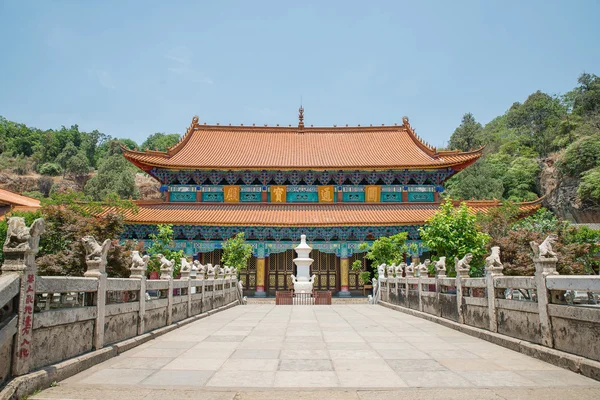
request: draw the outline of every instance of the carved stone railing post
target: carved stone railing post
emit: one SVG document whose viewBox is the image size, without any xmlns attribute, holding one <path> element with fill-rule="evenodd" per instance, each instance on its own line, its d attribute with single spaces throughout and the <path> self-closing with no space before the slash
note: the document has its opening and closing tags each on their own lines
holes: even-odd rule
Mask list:
<svg viewBox="0 0 600 400">
<path fill-rule="evenodd" d="M 497 310 L 496 305 L 497 291 L 494 285 L 494 277 L 503 276 L 503 266 L 500 260 L 500 249 L 497 245 L 491 248 L 491 255 L 486 258 L 485 264 L 486 293 L 488 304 L 489 328 L 492 332 L 498 332 Z"/>
<path fill-rule="evenodd" d="M 142 335 L 145 331 L 145 322 L 144 318 L 145 314 L 146 291 L 146 274 L 149 257 L 148 255 L 141 257 L 138 251 L 132 251 L 132 265 L 130 268 L 131 273 L 130 278 L 140 280 L 139 303 L 138 320 L 138 335 Z"/>
<path fill-rule="evenodd" d="M 556 268 L 558 259 L 556 257 L 544 258 L 536 257 L 533 259 L 535 267 L 534 280 L 535 278 L 540 327 L 542 339 L 542 343 L 544 346 L 553 347 L 553 343 L 551 323 L 550 317 L 548 313 L 548 306 L 550 298 L 546 284 L 546 277 L 549 275 L 558 275 Z"/>
<path fill-rule="evenodd" d="M 186 258 L 181 258 L 181 280 L 187 280 L 187 311 L 186 313 L 187 317 L 191 317 L 191 276 L 193 267 L 193 263 L 188 262 Z"/>
<path fill-rule="evenodd" d="M 158 254 L 157 256 L 161 264 L 160 267 L 161 274 L 159 279 L 168 281 L 167 296 L 167 325 L 170 325 L 172 323 L 173 303 L 173 272 L 174 260 L 167 260 L 162 254 Z"/>
<path fill-rule="evenodd" d="M 23 375 L 29 372 L 31 367 L 33 323 L 36 285 L 35 284 L 37 269 L 35 262 L 35 256 L 38 252 L 39 238 L 44 230 L 44 219 L 36 219 L 28 228 L 23 217 L 9 217 L 8 222 L 7 236 L 3 248 L 5 260 L 2 269 L 2 274 L 15 274 L 19 276 L 19 283 L 17 331 L 15 335 L 12 370 L 14 376 Z"/>
<path fill-rule="evenodd" d="M 95 321 L 94 338 L 93 343 L 94 349 L 102 349 L 104 342 L 104 327 L 106 302 L 107 280 L 106 267 L 108 251 L 111 245 L 111 239 L 105 240 L 102 245 L 98 244 L 94 237 L 90 236 L 84 236 L 81 240 L 85 249 L 86 255 L 86 261 L 87 269 L 83 276 L 98 279 L 98 288 L 96 294 L 96 303 L 97 313 Z"/>
</svg>

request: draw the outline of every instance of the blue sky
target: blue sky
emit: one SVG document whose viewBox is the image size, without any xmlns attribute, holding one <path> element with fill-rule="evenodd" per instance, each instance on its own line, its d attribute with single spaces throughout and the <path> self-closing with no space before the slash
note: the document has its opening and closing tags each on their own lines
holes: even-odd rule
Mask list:
<svg viewBox="0 0 600 400">
<path fill-rule="evenodd" d="M 153 132 L 183 132 L 196 113 L 202 122 L 228 124 L 297 124 L 297 110 L 302 96 L 306 125 L 393 124 L 407 114 L 418 134 L 434 145 L 443 146 L 466 112 L 471 112 L 484 124 L 536 90 L 558 95 L 574 87 L 580 72 L 600 73 L 598 1 L 308 1 L 36 1 L 0 0 L 0 116 L 41 128 L 56 128 L 77 123 L 84 130 L 96 129 L 116 137 L 128 137 L 140 142 Z"/>
</svg>

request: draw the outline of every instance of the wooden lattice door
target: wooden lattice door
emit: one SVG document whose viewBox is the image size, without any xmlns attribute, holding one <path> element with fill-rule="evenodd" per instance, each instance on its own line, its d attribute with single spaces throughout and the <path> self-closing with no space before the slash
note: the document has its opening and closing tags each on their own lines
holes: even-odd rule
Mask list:
<svg viewBox="0 0 600 400">
<path fill-rule="evenodd" d="M 221 249 L 217 249 L 210 252 L 202 253 L 198 253 L 198 259 L 201 264 L 206 265 L 206 264 L 219 265 L 221 264 L 222 251 Z"/>
<path fill-rule="evenodd" d="M 294 273 L 294 266 L 293 262 L 294 254 L 294 250 L 287 250 L 284 252 L 275 254 L 271 254 L 268 258 L 268 286 L 267 290 L 274 291 L 288 290 L 293 288 L 290 275 Z"/>
<path fill-rule="evenodd" d="M 241 270 L 239 274 L 239 280 L 243 283 L 244 289 L 250 290 L 252 291 L 256 290 L 256 273 L 257 261 L 256 257 L 252 256 L 248 261 L 247 268 Z"/>
<path fill-rule="evenodd" d="M 352 255 L 349 259 L 349 290 L 356 290 L 364 288 L 359 279 L 359 274 L 366 270 L 367 265 L 367 261 L 364 257 L 366 253 L 357 253 Z M 362 264 L 361 270 L 357 271 L 352 270 L 352 265 L 356 260 L 360 260 Z"/>
<path fill-rule="evenodd" d="M 316 275 L 314 287 L 315 290 L 326 290 L 337 291 L 338 289 L 337 285 L 338 281 L 339 260 L 335 254 L 330 254 L 318 251 L 312 251 L 311 256 L 314 260 L 310 273 Z"/>
</svg>

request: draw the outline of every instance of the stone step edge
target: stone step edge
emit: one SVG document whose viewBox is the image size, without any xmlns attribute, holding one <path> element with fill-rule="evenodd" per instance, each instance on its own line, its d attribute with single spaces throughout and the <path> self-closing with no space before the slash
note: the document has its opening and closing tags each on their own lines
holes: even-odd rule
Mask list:
<svg viewBox="0 0 600 400">
<path fill-rule="evenodd" d="M 414 316 L 431 321 L 458 331 L 501 346 L 527 355 L 556 366 L 578 373 L 595 380 L 600 381 L 600 362 L 555 349 L 546 347 L 527 341 L 514 338 L 501 334 L 466 325 L 440 317 L 379 300 L 378 304 L 382 306 Z"/>
<path fill-rule="evenodd" d="M 40 369 L 31 373 L 14 378 L 6 384 L 0 393 L 0 400 L 17 400 L 32 394 L 37 390 L 49 388 L 52 383 L 64 380 L 95 365 L 108 360 L 126 351 L 136 347 L 148 341 L 188 324 L 233 307 L 239 304 L 238 299 L 230 303 L 212 310 L 193 316 L 164 327 L 159 328 L 147 333 L 105 347 Z"/>
</svg>

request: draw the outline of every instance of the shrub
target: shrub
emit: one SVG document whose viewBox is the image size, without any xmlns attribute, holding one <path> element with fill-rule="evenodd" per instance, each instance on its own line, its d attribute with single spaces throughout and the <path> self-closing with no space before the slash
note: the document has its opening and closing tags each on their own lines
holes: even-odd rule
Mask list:
<svg viewBox="0 0 600 400">
<path fill-rule="evenodd" d="M 44 197 L 48 197 L 52 189 L 54 183 L 52 178 L 48 176 L 43 176 L 38 179 L 37 183 L 39 192 L 43 194 Z"/>
<path fill-rule="evenodd" d="M 577 177 L 583 172 L 596 167 L 600 166 L 600 135 L 597 134 L 592 136 L 584 137 L 568 146 L 562 158 L 559 163 L 559 167 L 562 172 L 571 176 Z"/>
<path fill-rule="evenodd" d="M 50 176 L 57 176 L 61 174 L 62 170 L 62 168 L 56 163 L 52 163 L 48 162 L 50 163 L 45 163 L 40 166 L 39 168 L 39 172 L 41 175 Z"/>
<path fill-rule="evenodd" d="M 577 192 L 578 196 L 583 202 L 590 203 L 594 205 L 600 206 L 600 166 L 583 173 L 581 179 Z"/>
</svg>

